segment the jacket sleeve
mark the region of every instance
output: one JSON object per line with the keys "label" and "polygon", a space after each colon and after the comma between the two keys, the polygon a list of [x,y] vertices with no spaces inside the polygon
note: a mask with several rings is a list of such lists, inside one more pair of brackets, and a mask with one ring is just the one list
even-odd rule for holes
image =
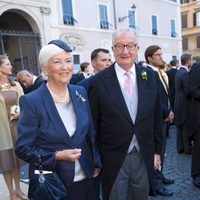
{"label": "jacket sleeve", "polygon": [[42,165],[44,169],[51,170],[55,169],[56,164],[54,152],[52,152],[46,149],[41,149],[37,143],[37,139],[40,133],[40,118],[37,112],[36,106],[37,102],[34,102],[34,99],[29,98],[25,95],[21,97],[19,102],[20,106],[20,116],[18,122],[18,132],[16,144],[16,148],[15,150],[18,157],[27,162],[30,164],[35,165],[33,166],[38,167],[38,155],[40,151],[40,153],[42,157]]}
{"label": "jacket sleeve", "polygon": [[160,154],[161,156],[162,145],[163,141],[162,140],[162,122],[163,124],[162,115],[162,106],[160,96],[160,81],[158,75],[157,77],[157,86],[158,84],[157,98],[156,105],[157,105],[155,109],[154,116],[154,136],[155,148],[155,152],[156,154]]}
{"label": "jacket sleeve", "polygon": [[192,67],[190,72],[189,73],[189,90],[190,96],[197,100],[200,100],[200,83],[199,79],[200,73],[200,63],[194,63],[194,65]]}

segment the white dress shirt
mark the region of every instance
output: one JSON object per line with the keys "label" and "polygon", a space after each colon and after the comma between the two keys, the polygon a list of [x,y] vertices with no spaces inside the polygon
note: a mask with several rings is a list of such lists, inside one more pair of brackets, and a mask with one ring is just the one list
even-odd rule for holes
{"label": "white dress shirt", "polygon": [[[124,85],[126,78],[126,74],[125,76],[126,71],[116,63],[115,65],[115,69],[117,77],[118,80],[122,91],[122,93],[124,97],[127,107],[129,111],[129,113],[133,122],[133,124],[135,124],[136,114],[137,116],[138,98],[138,90],[136,76],[135,66],[133,63],[133,65],[129,71],[131,72],[131,78],[133,81],[133,93],[131,98],[128,96],[124,90]],[[136,147],[139,152],[139,148],[140,150],[137,140],[136,135],[134,134],[131,142],[129,146],[128,153],[130,153],[134,146]]]}

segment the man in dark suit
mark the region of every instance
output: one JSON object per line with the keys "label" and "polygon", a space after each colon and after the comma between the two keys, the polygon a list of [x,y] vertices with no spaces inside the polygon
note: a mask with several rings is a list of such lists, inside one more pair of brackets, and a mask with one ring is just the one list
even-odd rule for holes
{"label": "man in dark suit", "polygon": [[197,62],[193,64],[189,73],[189,94],[191,98],[191,104],[190,123],[190,129],[193,139],[192,159],[192,164],[191,173],[193,180],[194,185],[199,188],[200,188],[200,161],[199,157],[200,153],[200,62]]}
{"label": "man in dark suit", "polygon": [[75,74],[73,74],[72,79],[70,81],[71,84],[77,84],[77,83],[90,77],[91,73],[90,75],[90,68],[89,70],[90,63],[86,62],[84,62],[80,64],[81,71],[79,73]]}
{"label": "man in dark suit", "polygon": [[174,182],[174,180],[165,178],[162,172],[164,161],[164,156],[166,147],[166,143],[167,135],[169,127],[169,123],[173,122],[174,115],[171,108],[170,103],[170,97],[168,83],[168,79],[167,75],[164,71],[164,68],[162,56],[162,50],[159,46],[155,45],[153,45],[148,47],[145,51],[145,58],[147,63],[147,67],[152,69],[152,70],[156,71],[159,77],[160,81],[159,83],[160,87],[161,104],[162,108],[162,130],[162,142],[163,140],[161,157],[162,165],[161,170],[155,169],[154,174],[154,184],[156,189],[156,193],[160,195],[166,196],[170,196],[174,193],[164,187],[164,184],[170,184]]}
{"label": "man in dark suit", "polygon": [[97,134],[97,139],[103,163],[103,168],[101,172],[102,188],[102,192],[103,200],[115,200],[120,198],[122,200],[147,200],[150,187],[152,190],[153,174],[154,167],[159,169],[160,163],[161,141],[161,108],[157,74],[148,69],[143,69],[134,63],[136,59],[139,48],[136,33],[131,29],[123,29],[116,31],[113,35],[113,44],[112,48],[116,61],[111,66],[95,75],[92,80],[88,89],[91,109],[94,123]]}
{"label": "man in dark suit", "polygon": [[[109,52],[109,50],[102,48],[98,48],[94,50],[93,50],[91,54],[91,62],[94,70],[92,75],[90,77],[79,82],[78,83],[77,85],[80,85],[85,87],[86,91],[88,91],[88,88],[93,79],[94,75],[101,71],[110,66],[110,62],[111,60]],[[94,180],[96,188],[97,199],[95,200],[100,200],[100,183],[99,176],[97,177],[95,177]]]}
{"label": "man in dark suit", "polygon": [[42,84],[44,80],[38,76],[36,76],[27,70],[21,70],[21,71],[17,73],[17,75],[16,79],[22,86],[24,93],[25,94],[29,93],[33,91],[42,85]]}
{"label": "man in dark suit", "polygon": [[176,74],[175,79],[175,92],[176,90],[175,97],[174,111],[175,113],[175,122],[177,129],[177,151],[178,153],[182,153],[184,152],[188,154],[191,154],[191,144],[189,140],[189,131],[188,127],[189,111],[189,102],[187,98],[188,79],[188,72],[192,64],[192,55],[188,54],[183,54],[181,57],[181,65],[182,65]]}
{"label": "man in dark suit", "polygon": [[94,70],[92,75],[87,79],[85,79],[79,82],[78,85],[80,85],[84,86],[87,91],[89,86],[92,79],[94,75],[103,70],[111,65],[111,60],[109,50],[102,48],[98,48],[94,50],[93,50],[91,54],[91,60],[92,66]]}
{"label": "man in dark suit", "polygon": [[171,69],[167,71],[166,72],[168,76],[169,82],[170,99],[171,104],[171,108],[174,109],[174,105],[175,91],[175,86],[174,82],[175,76],[178,70],[178,66],[179,66],[178,60],[171,60],[170,63]]}

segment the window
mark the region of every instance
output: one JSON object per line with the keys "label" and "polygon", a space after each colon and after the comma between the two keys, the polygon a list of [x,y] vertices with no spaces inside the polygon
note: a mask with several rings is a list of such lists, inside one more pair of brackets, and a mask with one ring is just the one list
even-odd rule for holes
{"label": "window", "polygon": [[196,39],[197,48],[200,48],[200,36],[197,36]]}
{"label": "window", "polygon": [[73,55],[73,72],[76,73],[80,70],[80,55]]}
{"label": "window", "polygon": [[100,28],[103,29],[109,29],[109,27],[110,23],[108,22],[107,11],[107,6],[105,5],[101,5],[103,4],[99,5],[100,20]]}
{"label": "window", "polygon": [[177,61],[177,57],[178,56],[174,55],[172,56],[172,60],[173,60]]}
{"label": "window", "polygon": [[188,24],[187,26],[187,14],[183,14],[185,15],[181,15],[182,28],[187,28]]}
{"label": "window", "polygon": [[152,34],[154,35],[158,35],[157,22],[157,17],[158,16],[152,15]]}
{"label": "window", "polygon": [[74,25],[75,21],[77,23],[76,19],[73,17],[72,3],[71,0],[62,0],[62,6],[63,14],[63,18],[64,24],[70,25]]}
{"label": "window", "polygon": [[135,12],[130,10],[128,12],[129,24],[129,28],[131,28],[136,29],[135,20]]}
{"label": "window", "polygon": [[189,3],[189,0],[180,0],[181,5],[182,4],[187,3]]}
{"label": "window", "polygon": [[195,12],[197,13],[193,13],[193,25],[196,26],[200,26],[200,12]]}
{"label": "window", "polygon": [[171,33],[171,37],[177,37],[176,28],[175,20],[173,19],[170,20]]}
{"label": "window", "polygon": [[188,38],[183,38],[182,40],[182,44],[183,50],[188,50]]}

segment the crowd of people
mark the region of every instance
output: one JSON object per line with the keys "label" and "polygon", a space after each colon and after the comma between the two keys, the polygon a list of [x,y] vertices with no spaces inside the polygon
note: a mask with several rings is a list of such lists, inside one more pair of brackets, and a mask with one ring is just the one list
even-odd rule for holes
{"label": "crowd of people", "polygon": [[19,180],[19,168],[25,163],[29,163],[29,179],[31,185],[35,178],[35,171],[39,169],[38,160],[41,159],[43,169],[57,174],[66,189],[66,200],[147,200],[149,195],[173,196],[173,192],[166,188],[165,184],[172,184],[177,180],[170,179],[163,174],[166,143],[170,126],[175,124],[177,136],[177,153],[192,154],[191,176],[196,187],[200,188],[200,163],[198,158],[200,154],[200,78],[200,63],[192,61],[192,54],[183,54],[180,59],[181,65],[178,60],[172,60],[167,66],[162,57],[162,48],[156,45],[152,45],[146,48],[144,53],[145,61],[136,62],[139,49],[137,33],[132,29],[120,29],[113,33],[112,44],[112,50],[115,59],[112,63],[109,50],[101,48],[92,51],[90,61],[81,63],[79,73],[73,74],[72,50],[68,44],[61,40],[53,40],[41,48],[39,55],[39,61],[43,76],[37,76],[26,70],[19,71],[13,81],[12,74],[12,67],[7,55],[0,55],[0,117],[0,168],[8,188],[11,200],[24,199],[30,199],[35,200],[34,191],[30,189],[27,197],[21,190]]}

